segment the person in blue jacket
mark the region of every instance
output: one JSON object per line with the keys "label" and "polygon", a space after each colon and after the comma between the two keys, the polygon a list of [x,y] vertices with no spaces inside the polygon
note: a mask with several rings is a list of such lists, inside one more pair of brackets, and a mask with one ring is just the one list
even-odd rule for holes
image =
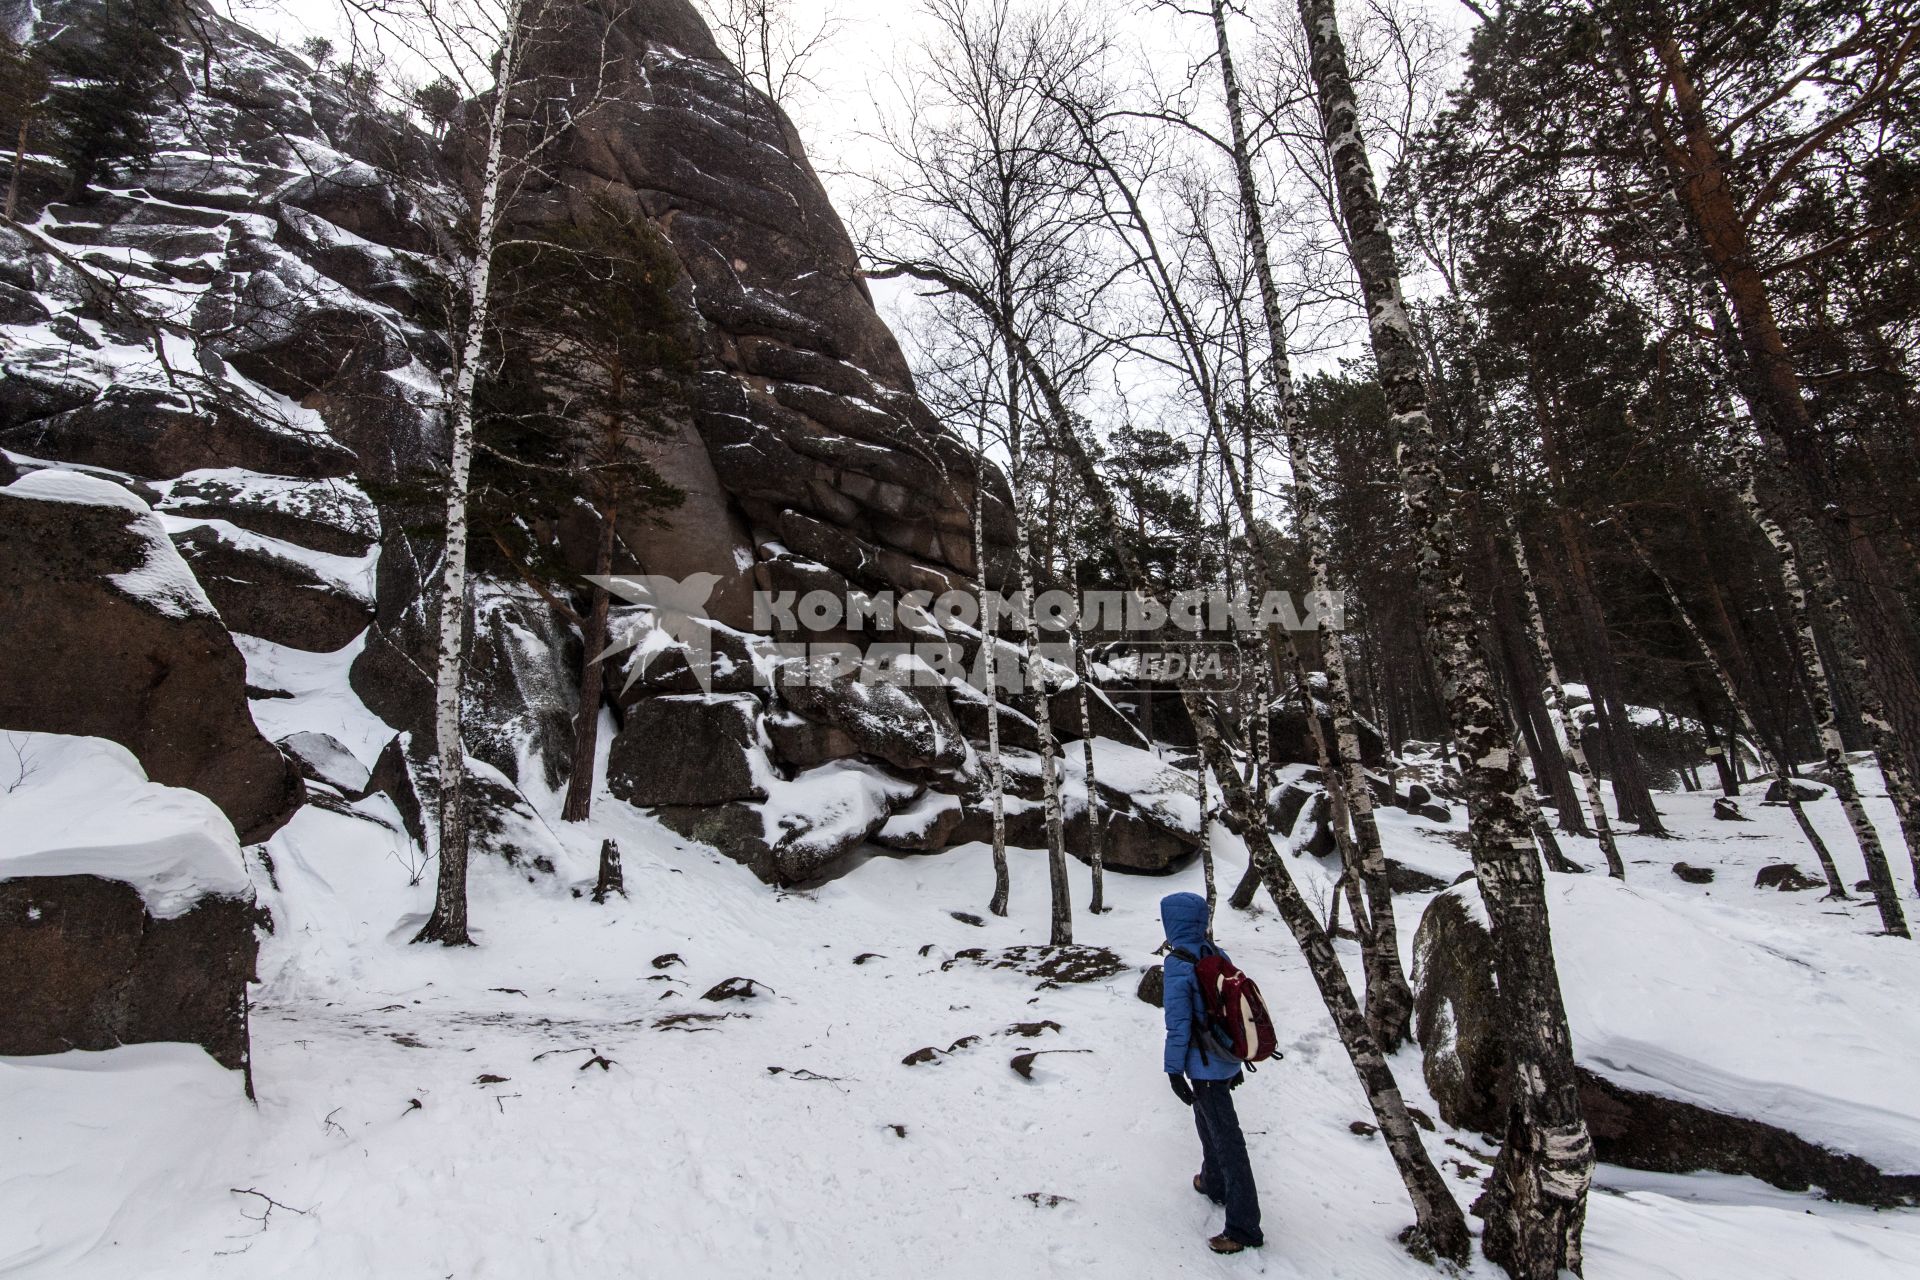
{"label": "person in blue jacket", "polygon": [[1193,1178],[1193,1189],[1226,1208],[1225,1228],[1208,1242],[1213,1252],[1229,1254],[1263,1245],[1257,1189],[1230,1091],[1242,1081],[1241,1065],[1230,1053],[1204,1040],[1205,1011],[1194,967],[1197,960],[1208,953],[1226,955],[1211,942],[1209,910],[1204,897],[1184,891],[1163,897],[1159,908],[1169,950],[1164,963],[1165,1069],[1175,1096],[1192,1108],[1203,1152],[1202,1170]]}

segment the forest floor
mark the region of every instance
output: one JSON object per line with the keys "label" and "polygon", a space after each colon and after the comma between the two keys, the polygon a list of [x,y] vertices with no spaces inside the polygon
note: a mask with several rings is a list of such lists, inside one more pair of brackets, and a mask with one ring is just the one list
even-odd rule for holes
{"label": "forest floor", "polygon": [[[1432,1274],[1393,1243],[1411,1215],[1381,1141],[1349,1130],[1369,1113],[1293,944],[1272,912],[1224,912],[1216,933],[1268,993],[1286,1053],[1236,1092],[1264,1204],[1267,1248],[1226,1260],[1205,1251],[1218,1213],[1187,1186],[1199,1155],[1190,1119],[1161,1076],[1159,1012],[1135,998],[1139,967],[1153,963],[1160,895],[1202,886],[1198,865],[1165,879],[1109,876],[1109,914],[1087,916],[1088,871],[1072,865],[1078,938],[1117,954],[1125,971],[1093,982],[1043,987],[1036,977],[955,957],[1047,939],[1044,857],[1016,851],[1012,916],[985,917],[991,859],[978,844],[930,857],[879,857],[809,892],[781,892],[621,806],[604,800],[593,824],[559,833],[572,862],[532,882],[491,858],[475,864],[472,951],[410,945],[430,895],[382,827],[310,807],[272,841],[254,877],[275,918],[252,1014],[257,1107],[199,1049],[165,1044],[0,1062],[0,1273],[29,1277],[751,1277],[1191,1276],[1410,1277]],[[1867,1148],[1893,1171],[1920,1171],[1920,1053],[1910,995],[1920,988],[1920,945],[1872,936],[1872,907],[1751,888],[1756,867],[1783,859],[1814,870],[1783,812],[1743,801],[1753,823],[1713,822],[1708,795],[1660,795],[1679,839],[1627,839],[1630,881],[1551,876],[1555,935],[1581,1055],[1661,1089]],[[1590,1205],[1587,1274],[1599,1278],[1888,1278],[1920,1275],[1920,1211],[1876,1212],[1725,1175],[1654,1175],[1602,1166]],[[1443,875],[1466,868],[1450,830],[1388,813],[1390,854]],[[1465,1205],[1479,1190],[1487,1143],[1443,1127],[1425,1140]],[[606,834],[622,841],[629,897],[600,907],[576,895]],[[1415,1048],[1393,1061],[1408,1099],[1432,1113]],[[710,1002],[702,994],[736,976],[760,984],[756,997]],[[1853,880],[1837,804],[1814,806]],[[1720,872],[1704,889],[1669,874],[1679,859]],[[1326,870],[1296,857],[1295,872],[1324,900]],[[1223,898],[1243,854],[1222,840]],[[1401,900],[1405,944],[1427,897]],[[1029,1080],[1011,1062],[1037,1048]]]}

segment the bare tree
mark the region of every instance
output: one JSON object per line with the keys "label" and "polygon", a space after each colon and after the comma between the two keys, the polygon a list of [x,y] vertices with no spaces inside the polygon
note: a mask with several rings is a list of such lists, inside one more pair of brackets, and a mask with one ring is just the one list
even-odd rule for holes
{"label": "bare tree", "polygon": [[1581,1237],[1595,1153],[1581,1108],[1571,1042],[1554,961],[1530,783],[1524,776],[1487,665],[1476,641],[1454,542],[1452,503],[1440,458],[1438,429],[1430,414],[1420,349],[1405,307],[1400,265],[1377,189],[1333,0],[1300,0],[1299,11],[1318,97],[1322,141],[1334,174],[1341,218],[1365,301],[1378,373],[1397,429],[1399,469],[1406,506],[1420,542],[1419,578],[1427,612],[1429,645],[1444,686],[1469,806],[1470,843],[1480,890],[1492,921],[1496,970],[1508,1046],[1508,1132],[1487,1197],[1483,1249],[1518,1280],[1552,1280],[1564,1269],[1582,1269]]}
{"label": "bare tree", "polygon": [[[460,326],[445,398],[450,440],[444,499],[445,546],[439,574],[434,726],[438,781],[438,872],[434,908],[416,940],[471,946],[466,907],[470,822],[462,712],[476,393],[490,330],[495,262],[522,191],[554,157],[561,142],[609,98],[605,37],[626,12],[619,7],[586,13],[546,0],[343,0],[356,46],[408,60],[453,83],[471,106],[471,143],[479,164],[465,223],[466,250],[450,265]],[[530,54],[548,46],[599,37],[598,76],[544,94],[531,92]]]}
{"label": "bare tree", "polygon": [[816,87],[813,64],[846,25],[829,6],[817,22],[808,23],[796,10],[793,0],[698,0],[724,53],[751,83],[783,107],[791,107],[796,94]]}

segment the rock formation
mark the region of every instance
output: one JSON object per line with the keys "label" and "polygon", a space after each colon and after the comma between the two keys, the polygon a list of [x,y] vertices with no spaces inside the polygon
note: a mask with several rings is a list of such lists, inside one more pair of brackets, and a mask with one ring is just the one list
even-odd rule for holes
{"label": "rock formation", "polygon": [[[239,658],[218,628],[244,635],[249,656],[301,651],[350,657],[352,692],[397,735],[373,783],[429,830],[435,786],[428,766],[443,381],[451,359],[442,301],[470,159],[459,122],[438,139],[246,29],[198,9],[154,124],[153,158],[84,203],[61,203],[57,174],[29,173],[20,225],[0,229],[0,446],[8,473],[83,467],[141,496],[208,603],[203,645],[239,684]],[[616,570],[711,582],[702,669],[657,646],[608,682],[618,718],[610,788],[780,882],[817,874],[870,837],[921,852],[979,834],[984,704],[965,687],[936,680],[899,687],[843,677],[816,685],[781,667],[776,641],[949,641],[971,656],[980,635],[904,612],[891,628],[796,633],[754,615],[753,594],[824,590],[840,600],[974,588],[973,508],[984,503],[990,584],[1004,587],[1012,527],[1006,481],[991,467],[979,478],[970,453],[917,399],[904,357],[872,305],[850,242],[784,114],[729,66],[687,0],[568,8],[562,35],[531,46],[532,103],[592,91],[510,211],[518,226],[563,230],[614,206],[658,231],[689,309],[696,366],[692,401],[644,451],[682,500],[666,518],[623,518]],[[467,706],[470,754],[503,797],[562,786],[569,766],[582,646],[573,624],[482,538],[476,552]],[[167,728],[115,681],[147,680],[148,660],[114,653],[114,702],[133,723],[116,727],[68,702],[51,718],[10,701],[0,723],[114,736],[141,751],[155,777],[208,789],[250,840],[264,837],[298,800],[297,770],[248,728],[231,691]],[[1194,847],[1191,827],[1108,786],[1110,866],[1165,871]],[[1093,732],[1140,748],[1147,740],[1114,702],[1096,695]],[[543,519],[542,532],[575,575],[592,568],[580,531]],[[1034,749],[1032,705],[1013,698],[1002,726],[1010,746]],[[1077,695],[1055,693],[1052,720],[1065,739],[1080,733]],[[96,0],[50,0],[43,23],[82,19]],[[73,645],[70,687],[87,682],[86,648]],[[58,537],[66,517],[41,513],[35,537]],[[37,551],[21,548],[9,570],[24,573]],[[618,626],[646,629],[629,609]]]}

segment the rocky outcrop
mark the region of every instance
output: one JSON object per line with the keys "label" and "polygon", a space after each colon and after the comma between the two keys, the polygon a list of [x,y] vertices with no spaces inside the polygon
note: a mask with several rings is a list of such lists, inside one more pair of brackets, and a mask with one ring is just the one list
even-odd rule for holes
{"label": "rocky outcrop", "polygon": [[296,768],[255,727],[245,697],[245,664],[219,616],[143,501],[118,485],[73,473],[42,472],[24,477],[0,492],[0,728],[103,737],[129,747],[153,781],[197,790],[216,802],[245,842],[263,841],[285,823],[302,801],[303,788]]}
{"label": "rocky outcrop", "polygon": [[710,806],[768,798],[763,782],[771,773],[759,735],[760,703],[752,694],[706,696],[670,695],[642,699],[633,707],[612,748],[608,764],[608,786],[615,797],[640,806]]}
{"label": "rocky outcrop", "polygon": [[[1920,1176],[1888,1175],[1861,1157],[1824,1148],[1776,1125],[1633,1089],[1583,1063],[1577,1066],[1583,1107],[1600,1161],[1670,1174],[1708,1170],[1756,1177],[1784,1190],[1801,1191],[1817,1186],[1832,1198],[1882,1206],[1920,1201]],[[1493,967],[1492,938],[1476,891],[1469,882],[1437,896],[1426,909],[1414,937],[1415,1034],[1422,1051],[1424,1078],[1447,1124],[1494,1135],[1505,1133],[1506,1053]]]}
{"label": "rocky outcrop", "polygon": [[258,910],[248,901],[210,897],[175,919],[155,919],[146,912],[139,894],[129,885],[91,875],[0,879],[0,1011],[0,1054],[27,1055],[110,1049],[135,1042],[176,1041],[200,1044],[224,1067],[245,1070],[248,1060],[246,984],[254,978]]}
{"label": "rocky outcrop", "polygon": [[226,1067],[245,1068],[247,1061],[247,983],[254,977],[256,911],[244,857],[230,824],[210,800],[191,791],[154,784],[128,749],[97,737],[11,732],[8,769],[0,777],[0,817],[8,832],[0,847],[0,1055],[52,1054],[152,1041],[199,1043]]}

